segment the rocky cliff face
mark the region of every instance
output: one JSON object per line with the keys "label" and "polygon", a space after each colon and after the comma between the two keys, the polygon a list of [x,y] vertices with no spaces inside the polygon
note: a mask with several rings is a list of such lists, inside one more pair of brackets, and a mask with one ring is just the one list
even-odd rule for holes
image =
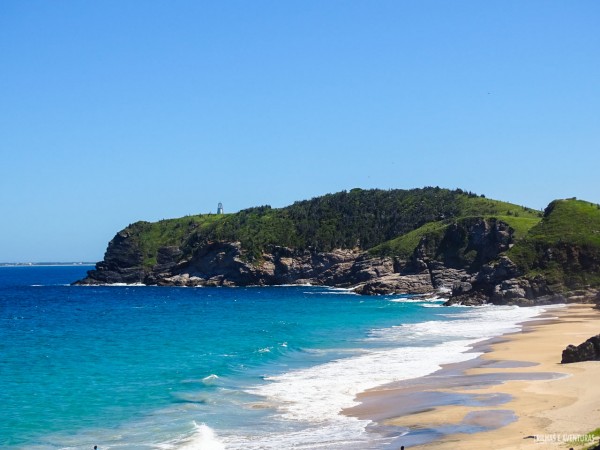
{"label": "rocky cliff face", "polygon": [[[346,250],[340,250],[324,253],[305,251],[298,251],[282,247],[274,247],[268,252],[263,253],[259,263],[252,263],[246,260],[240,242],[211,242],[198,248],[190,259],[183,259],[178,262],[170,260],[169,265],[156,266],[149,271],[145,279],[147,284],[194,286],[233,286],[299,284],[309,283],[324,284],[327,279],[330,285],[344,285],[344,275],[351,267],[357,257],[356,253]],[[170,253],[175,253],[177,249],[172,249]]]}
{"label": "rocky cliff face", "polygon": [[462,269],[472,272],[479,270],[483,265],[495,259],[503,252],[509,249],[514,240],[513,231],[506,223],[496,219],[470,218],[449,225],[442,235],[424,236],[414,250],[413,259],[428,261],[435,260],[449,268]]}
{"label": "rocky cliff face", "polygon": [[307,284],[352,288],[358,293],[368,295],[398,293],[425,294],[432,293],[440,288],[449,289],[456,280],[464,275],[461,271],[446,269],[440,264],[402,261],[389,257],[372,257],[366,253],[340,249],[329,252],[317,252],[306,250],[297,250],[281,247],[272,247],[268,252],[264,252],[260,261],[251,263],[247,260],[239,242],[211,242],[201,246],[190,256],[185,256],[179,247],[163,247],[158,250],[157,263],[152,267],[143,267],[142,262],[142,253],[133,236],[120,232],[110,243],[103,261],[97,264],[96,269],[89,272],[87,277],[75,284],[143,283],[150,285],[173,286],[229,286]]}
{"label": "rocky cliff face", "polygon": [[600,304],[600,290],[593,288],[569,289],[562,285],[551,285],[543,276],[539,275],[532,277],[525,276],[513,261],[503,255],[491,263],[483,265],[479,271],[453,285],[451,295],[446,305],[461,304],[471,306],[486,304],[530,306],[537,305],[563,303],[593,303]]}
{"label": "rocky cliff face", "polygon": [[259,258],[251,262],[239,242],[209,241],[190,247],[166,246],[158,248],[154,265],[144,261],[143,247],[138,236],[125,230],[118,233],[109,244],[105,257],[79,284],[140,283],[165,286],[229,286],[307,284],[349,288],[360,294],[368,295],[387,294],[433,294],[440,291],[452,293],[447,304],[480,305],[485,303],[526,305],[566,302],[600,302],[600,295],[596,289],[579,289],[566,293],[550,285],[543,276],[527,277],[515,263],[505,255],[514,242],[513,230],[504,222],[494,219],[473,218],[450,224],[442,234],[423,236],[409,258],[404,260],[345,249],[321,252],[272,246],[262,252]]}
{"label": "rocky cliff face", "polygon": [[145,281],[146,273],[142,266],[142,254],[138,242],[127,232],[121,231],[110,241],[103,261],[99,262],[96,266],[96,270],[88,271],[88,277],[77,284],[104,284],[125,283],[130,284],[137,283],[141,283]]}
{"label": "rocky cliff face", "polygon": [[240,242],[207,242],[194,248],[190,255],[178,246],[166,246],[159,248],[156,254],[156,265],[144,266],[142,248],[136,236],[123,231],[118,233],[109,244],[104,260],[82,280],[76,284],[142,283],[152,285],[175,286],[227,286],[305,284],[321,285],[350,288],[363,295],[390,294],[432,294],[439,290],[450,291],[454,285],[467,285],[473,276],[470,269],[495,256],[510,243],[510,233],[496,223],[480,220],[470,223],[468,228],[450,227],[439,246],[440,251],[431,251],[424,238],[416,248],[412,257],[405,261],[390,257],[373,257],[367,253],[340,249],[329,252],[319,252],[274,246],[263,252],[259,261],[249,262]]}
{"label": "rocky cliff face", "polygon": [[460,283],[453,285],[451,296],[446,305],[460,304],[472,306],[488,303],[504,305],[511,305],[530,306],[534,304],[565,303],[565,298],[558,294],[554,294],[543,278],[528,279],[523,277],[517,266],[507,256],[503,256],[491,264],[486,264],[476,273],[469,278]]}

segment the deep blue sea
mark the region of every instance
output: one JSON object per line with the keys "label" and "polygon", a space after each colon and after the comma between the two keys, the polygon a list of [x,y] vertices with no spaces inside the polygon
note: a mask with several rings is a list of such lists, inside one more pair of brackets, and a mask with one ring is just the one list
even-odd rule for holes
{"label": "deep blue sea", "polygon": [[375,449],[388,447],[396,431],[369,426],[370,422],[338,414],[342,408],[354,405],[357,392],[398,380],[426,375],[438,369],[440,364],[474,358],[477,353],[464,353],[473,343],[520,328],[515,324],[538,314],[540,309],[505,307],[466,308],[441,306],[441,301],[426,301],[398,296],[363,297],[343,290],[307,286],[232,288],[179,288],[136,286],[69,286],[72,281],[82,278],[90,267],[0,267],[0,448],[7,449],[104,449]]}

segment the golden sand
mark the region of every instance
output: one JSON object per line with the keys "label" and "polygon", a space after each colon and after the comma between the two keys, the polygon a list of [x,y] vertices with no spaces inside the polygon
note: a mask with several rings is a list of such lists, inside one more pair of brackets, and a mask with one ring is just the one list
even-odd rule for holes
{"label": "golden sand", "polygon": [[[439,426],[461,424],[467,414],[482,410],[481,420],[486,420],[484,415],[512,411],[517,420],[494,430],[468,434],[448,435],[440,441],[420,446],[411,446],[410,449],[527,449],[585,448],[592,443],[580,444],[575,440],[581,435],[584,442],[588,432],[600,427],[600,362],[593,361],[560,365],[562,350],[569,344],[578,345],[590,337],[600,333],[600,312],[589,305],[570,305],[564,308],[552,309],[546,316],[554,317],[527,323],[522,332],[506,336],[502,340],[491,345],[491,350],[480,357],[484,360],[505,361],[530,361],[537,365],[526,367],[499,368],[483,366],[467,369],[464,375],[550,372],[562,374],[559,379],[507,381],[498,384],[472,389],[468,387],[444,388],[444,392],[486,394],[509,394],[512,398],[507,402],[493,406],[442,406],[418,413],[387,419],[384,424],[408,427],[414,430]],[[393,396],[394,388],[386,387],[363,394],[376,397]]]}

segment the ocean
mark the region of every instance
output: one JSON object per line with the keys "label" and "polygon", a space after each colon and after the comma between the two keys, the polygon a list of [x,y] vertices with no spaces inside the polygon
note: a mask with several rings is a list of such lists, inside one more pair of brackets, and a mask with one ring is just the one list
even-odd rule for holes
{"label": "ocean", "polygon": [[228,288],[183,288],[136,286],[69,286],[91,268],[83,266],[41,267],[0,267],[0,447],[4,449],[101,449],[375,449],[392,448],[398,437],[411,430],[389,428],[340,414],[341,409],[355,405],[356,393],[391,382],[427,375],[437,370],[441,364],[470,360],[479,354],[469,351],[474,343],[521,328],[518,323],[538,316],[542,308],[492,307],[442,307],[442,299],[425,301],[411,296],[359,296],[345,290],[306,286]]}

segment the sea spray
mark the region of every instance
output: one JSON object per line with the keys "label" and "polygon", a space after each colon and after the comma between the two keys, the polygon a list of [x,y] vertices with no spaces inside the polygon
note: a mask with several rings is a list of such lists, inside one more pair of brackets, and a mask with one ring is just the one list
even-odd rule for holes
{"label": "sea spray", "polygon": [[206,377],[201,380],[204,385],[211,386],[216,384],[219,379],[219,378],[216,374],[212,374]]}
{"label": "sea spray", "polygon": [[176,445],[173,448],[177,450],[225,450],[224,444],[218,440],[214,431],[204,423],[198,424],[194,421],[194,432],[186,441]]}

